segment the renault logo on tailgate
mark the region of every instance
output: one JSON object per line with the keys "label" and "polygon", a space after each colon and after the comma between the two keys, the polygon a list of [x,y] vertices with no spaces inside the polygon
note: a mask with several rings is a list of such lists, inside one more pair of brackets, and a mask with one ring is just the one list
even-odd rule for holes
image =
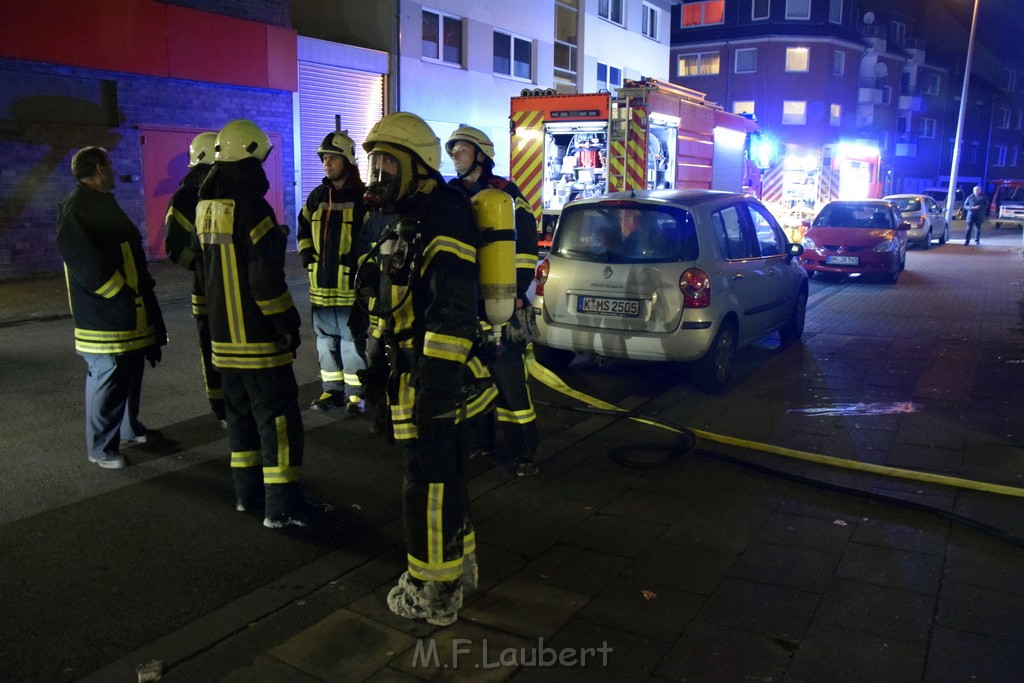
{"label": "renault logo on tailgate", "polygon": [[606,266],[603,272],[604,278],[608,279],[613,275],[613,271],[611,267],[610,266]]}

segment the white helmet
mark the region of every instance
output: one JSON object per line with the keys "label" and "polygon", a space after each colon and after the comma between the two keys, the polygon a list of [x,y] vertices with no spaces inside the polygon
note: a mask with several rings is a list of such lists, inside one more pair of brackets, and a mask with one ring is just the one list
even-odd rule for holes
{"label": "white helmet", "polygon": [[446,151],[450,155],[455,144],[459,141],[465,141],[474,145],[484,154],[494,162],[495,152],[493,143],[483,131],[471,126],[461,126],[452,133],[445,146]]}
{"label": "white helmet", "polygon": [[217,132],[203,132],[194,137],[189,146],[189,169],[201,164],[210,164],[214,163],[215,148],[217,136]]}
{"label": "white helmet", "polygon": [[270,153],[273,147],[266,133],[253,122],[245,119],[237,119],[226,124],[217,135],[215,149],[215,161],[232,162],[252,158],[264,161]]}
{"label": "white helmet", "polygon": [[324,154],[333,154],[340,155],[347,159],[350,164],[355,164],[355,159],[354,142],[348,135],[348,130],[330,132],[324,139],[317,151],[319,158],[323,161]]}
{"label": "white helmet", "polygon": [[388,143],[406,148],[418,156],[427,166],[436,171],[440,170],[440,141],[426,122],[415,114],[404,112],[396,112],[385,116],[373,126],[366,137],[362,147],[369,153],[376,143]]}

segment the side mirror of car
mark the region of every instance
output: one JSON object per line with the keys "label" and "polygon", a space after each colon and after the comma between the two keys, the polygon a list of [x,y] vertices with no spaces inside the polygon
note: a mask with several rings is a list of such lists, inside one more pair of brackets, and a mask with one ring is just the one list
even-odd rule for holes
{"label": "side mirror of car", "polygon": [[903,231],[907,231],[912,228],[911,227],[910,223],[909,223],[905,221],[901,221],[899,224],[897,229]]}
{"label": "side mirror of car", "polygon": [[802,244],[790,242],[788,245],[786,252],[786,261],[788,265],[794,258],[804,254],[804,248]]}
{"label": "side mirror of car", "polygon": [[807,219],[805,219],[801,221],[801,225],[805,228],[809,228],[811,225],[811,220]]}

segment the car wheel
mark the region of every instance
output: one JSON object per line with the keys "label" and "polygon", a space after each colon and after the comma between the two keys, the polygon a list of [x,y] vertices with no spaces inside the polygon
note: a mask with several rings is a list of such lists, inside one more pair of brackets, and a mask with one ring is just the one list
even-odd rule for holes
{"label": "car wheel", "polygon": [[535,360],[548,369],[555,371],[560,371],[565,369],[569,366],[576,356],[575,352],[567,350],[551,348],[534,343],[533,348]]}
{"label": "car wheel", "polygon": [[939,241],[940,245],[946,244],[949,238],[949,230],[948,225],[940,236]]}
{"label": "car wheel", "polygon": [[732,322],[724,321],[705,355],[692,365],[692,371],[696,386],[701,390],[707,393],[720,393],[725,390],[731,377],[737,341],[735,327]]}
{"label": "car wheel", "polygon": [[798,295],[793,312],[789,320],[779,331],[781,342],[785,345],[791,344],[797,342],[802,336],[805,324],[806,312],[806,307],[808,296],[806,291],[801,290]]}
{"label": "car wheel", "polygon": [[922,245],[922,250],[930,250],[931,246],[932,238],[932,233],[930,228]]}

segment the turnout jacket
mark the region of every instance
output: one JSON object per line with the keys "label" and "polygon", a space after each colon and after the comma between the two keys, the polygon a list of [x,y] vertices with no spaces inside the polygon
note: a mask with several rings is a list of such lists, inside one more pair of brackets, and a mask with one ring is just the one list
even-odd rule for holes
{"label": "turnout jacket", "polygon": [[288,228],[278,225],[272,209],[264,197],[269,185],[262,165],[255,158],[236,162],[217,162],[201,187],[193,245],[196,256],[196,291],[193,296],[193,312],[197,315],[208,315],[214,366],[222,370],[258,370],[290,364],[299,343],[300,319],[287,287],[284,268]]}
{"label": "turnout jacket", "polygon": [[166,344],[166,332],[139,232],[112,195],[78,183],[59,208],[57,242],[64,263],[70,306],[75,326],[75,346],[78,353],[115,354]]}
{"label": "turnout jacket", "polygon": [[165,251],[169,259],[190,270],[195,270],[195,253],[192,248],[192,237],[195,232],[195,217],[199,188],[211,168],[211,164],[198,164],[190,169],[181,182],[179,187],[172,196],[165,218]]}
{"label": "turnout jacket", "polygon": [[424,183],[420,191],[399,203],[397,214],[417,221],[416,237],[410,245],[403,240],[385,239],[381,242],[380,319],[387,340],[397,352],[389,398],[394,436],[398,442],[417,438],[414,410],[420,410],[429,415],[448,414],[463,404],[454,417],[457,421],[486,410],[497,394],[486,369],[474,352],[479,333],[477,313],[478,299],[478,273],[476,259],[478,234],[469,202],[439,182],[431,180]]}
{"label": "turnout jacket", "polygon": [[448,185],[458,191],[467,198],[471,198],[483,189],[494,188],[504,191],[513,198],[515,209],[516,249],[516,297],[529,304],[527,293],[535,276],[538,260],[538,244],[537,223],[529,204],[516,184],[499,176],[484,174],[477,179],[473,186],[467,187],[461,179],[455,178],[449,181]]}
{"label": "turnout jacket", "polygon": [[353,242],[361,227],[366,213],[363,200],[365,186],[354,172],[350,172],[349,182],[339,191],[327,177],[311,192],[298,217],[297,237],[299,251],[304,257],[313,256],[309,270],[310,298],[312,306],[351,306],[356,301],[352,282],[357,266]]}

